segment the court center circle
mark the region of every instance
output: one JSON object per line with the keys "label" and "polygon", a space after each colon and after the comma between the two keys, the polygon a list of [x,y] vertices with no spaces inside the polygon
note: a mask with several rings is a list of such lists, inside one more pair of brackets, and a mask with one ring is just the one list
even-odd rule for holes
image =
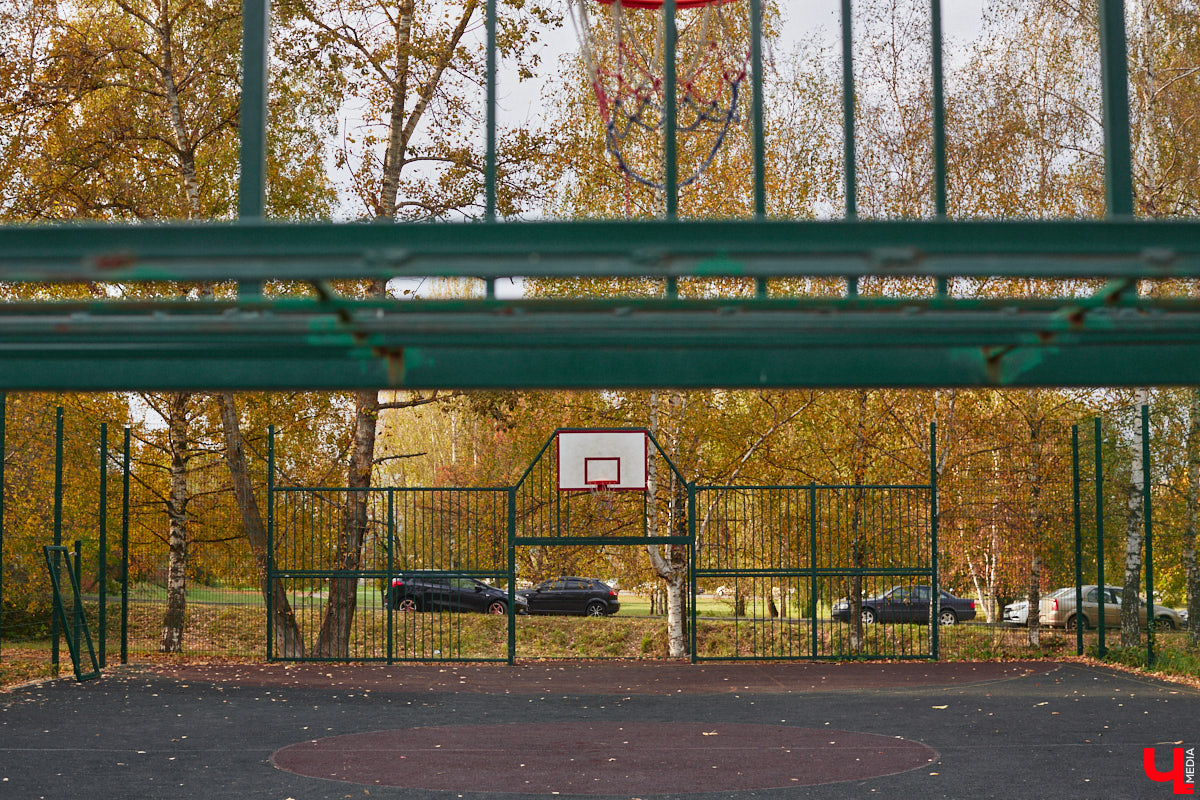
{"label": "court center circle", "polygon": [[572,722],[441,726],[367,732],[301,742],[278,750],[271,759],[277,768],[305,776],[364,785],[465,792],[580,795],[681,793],[767,789],[868,779],[911,770],[938,760],[936,751],[920,743],[886,735],[781,725],[669,722]]}

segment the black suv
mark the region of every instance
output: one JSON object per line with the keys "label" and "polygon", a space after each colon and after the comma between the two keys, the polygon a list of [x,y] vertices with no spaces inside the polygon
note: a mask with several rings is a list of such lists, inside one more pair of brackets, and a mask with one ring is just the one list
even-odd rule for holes
{"label": "black suv", "polygon": [[617,591],[599,580],[591,578],[571,577],[560,577],[540,584],[532,589],[522,589],[517,594],[518,602],[524,601],[528,606],[517,610],[532,614],[580,614],[590,616],[603,616],[616,614],[620,607]]}
{"label": "black suv", "polygon": [[[417,573],[405,573],[392,578],[390,590],[390,602],[392,608],[404,611],[449,611],[480,612],[500,615],[508,612],[508,596],[507,591],[496,588],[474,578],[444,574],[428,575]],[[525,604],[518,600],[518,608]]]}

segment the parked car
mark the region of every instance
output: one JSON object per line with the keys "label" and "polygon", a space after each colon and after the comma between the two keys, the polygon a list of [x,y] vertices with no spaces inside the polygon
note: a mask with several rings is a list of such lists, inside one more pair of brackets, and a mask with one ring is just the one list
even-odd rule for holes
{"label": "parked car", "polygon": [[[1043,599],[1040,605],[1042,624],[1074,630],[1081,615],[1085,629],[1098,627],[1102,618],[1106,628],[1119,628],[1120,624],[1122,588],[1105,586],[1102,591],[1096,584],[1081,587],[1083,598],[1081,614],[1076,611],[1075,587],[1065,587],[1054,592]],[[1176,610],[1155,604],[1153,614],[1157,627],[1164,629],[1177,629],[1183,624]],[[1146,601],[1139,597],[1139,618],[1145,621],[1147,614]]]}
{"label": "parked car", "polygon": [[[930,586],[895,586],[880,594],[864,598],[861,602],[861,616],[864,624],[873,624],[877,622],[900,622],[927,623],[930,618]],[[943,625],[951,625],[976,618],[975,600],[956,597],[945,590],[940,590],[938,622]],[[848,599],[843,598],[835,602],[832,608],[832,620],[849,622],[851,605]]]}
{"label": "parked car", "polygon": [[[475,578],[444,574],[424,574],[420,572],[409,572],[393,576],[387,598],[393,609],[416,612],[436,611],[480,612],[500,615],[508,612],[508,591],[489,585]],[[518,595],[517,604],[518,613],[523,612],[523,602]]]}
{"label": "parked car", "polygon": [[[1029,604],[1028,599],[1023,599],[1007,605],[1004,607],[1002,619],[1005,624],[1027,625]],[[1042,601],[1074,593],[1074,587],[1065,587],[1043,596]]]}
{"label": "parked car", "polygon": [[617,590],[598,579],[568,576],[546,581],[530,589],[519,590],[518,595],[527,605],[528,614],[580,614],[590,616],[616,615],[620,607]]}

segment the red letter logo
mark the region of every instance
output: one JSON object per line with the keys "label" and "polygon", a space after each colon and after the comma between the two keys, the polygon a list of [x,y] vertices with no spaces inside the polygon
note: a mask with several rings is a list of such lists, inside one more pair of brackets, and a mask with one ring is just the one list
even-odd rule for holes
{"label": "red letter logo", "polygon": [[1168,772],[1159,772],[1155,766],[1155,752],[1153,748],[1144,748],[1143,763],[1145,775],[1151,780],[1157,782],[1171,782],[1174,795],[1195,795],[1195,784],[1185,779],[1185,753],[1183,748],[1174,748],[1172,752],[1172,769]]}

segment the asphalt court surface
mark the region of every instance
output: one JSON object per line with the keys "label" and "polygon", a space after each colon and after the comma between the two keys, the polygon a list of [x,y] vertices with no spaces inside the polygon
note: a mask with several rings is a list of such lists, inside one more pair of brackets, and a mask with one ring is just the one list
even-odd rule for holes
{"label": "asphalt court surface", "polygon": [[84,685],[66,679],[0,693],[0,798],[249,798],[266,800],[504,798],[989,798],[1170,798],[1171,784],[1151,782],[1143,772],[1143,748],[1156,747],[1158,769],[1169,768],[1172,748],[1200,745],[1200,690],[1077,662],[940,663],[936,662],[823,664],[536,663],[511,666],[214,665],[120,667]]}

